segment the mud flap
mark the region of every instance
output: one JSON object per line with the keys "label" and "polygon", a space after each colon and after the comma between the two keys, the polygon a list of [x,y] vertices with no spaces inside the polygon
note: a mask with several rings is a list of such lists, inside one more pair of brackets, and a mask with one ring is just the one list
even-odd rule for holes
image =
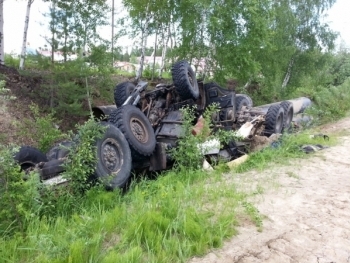
{"label": "mud flap", "polygon": [[150,171],[155,171],[162,170],[166,169],[167,165],[167,160],[166,155],[167,155],[166,151],[167,147],[167,144],[163,143],[157,143],[156,146],[155,150],[151,156],[150,159]]}

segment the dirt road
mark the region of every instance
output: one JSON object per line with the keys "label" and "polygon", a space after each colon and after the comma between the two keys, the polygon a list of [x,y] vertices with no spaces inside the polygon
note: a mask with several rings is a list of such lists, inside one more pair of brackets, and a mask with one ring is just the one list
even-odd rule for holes
{"label": "dirt road", "polygon": [[262,194],[257,195],[252,201],[264,217],[263,222],[263,232],[258,232],[256,227],[249,223],[245,223],[238,229],[240,234],[225,243],[222,249],[214,250],[202,258],[193,258],[190,263],[218,262],[222,263],[231,262],[247,263],[258,262],[272,262],[285,263],[289,262],[342,263],[350,262],[350,117],[335,123],[319,128],[321,132],[331,135],[338,131],[339,144],[324,150],[314,153],[312,157],[304,160],[293,161],[291,165],[270,169],[262,173],[252,172],[240,175],[237,181],[242,189],[254,188],[258,185],[264,190]]}

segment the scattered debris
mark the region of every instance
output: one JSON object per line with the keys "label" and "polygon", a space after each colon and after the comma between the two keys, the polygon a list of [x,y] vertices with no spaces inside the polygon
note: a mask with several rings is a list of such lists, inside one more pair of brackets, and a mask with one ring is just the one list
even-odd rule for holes
{"label": "scattered debris", "polygon": [[242,156],[227,163],[228,167],[232,169],[238,166],[248,160],[249,156],[249,155],[246,154]]}
{"label": "scattered debris", "polygon": [[203,170],[209,171],[213,171],[214,170],[212,166],[208,163],[208,161],[204,159],[203,164]]}
{"label": "scattered debris", "polygon": [[329,139],[330,139],[328,135],[322,134],[321,133],[319,134],[310,135],[310,139],[311,138],[323,137],[323,139],[329,141]]}
{"label": "scattered debris", "polygon": [[281,135],[282,134],[272,134],[270,137],[262,136],[257,135],[252,138],[250,146],[250,151],[253,152],[263,150],[261,149],[265,148],[270,145],[274,142],[278,141]]}
{"label": "scattered debris", "polygon": [[294,130],[300,130],[306,127],[310,127],[312,123],[313,119],[312,116],[306,115],[303,112],[302,114],[298,114],[293,117],[292,122],[291,128]]}
{"label": "scattered debris", "polygon": [[212,139],[198,145],[198,148],[203,155],[218,154],[220,150],[220,141],[217,139]]}
{"label": "scattered debris", "polygon": [[314,144],[316,145],[303,145],[301,146],[301,150],[308,154],[314,152],[324,149],[329,148],[328,146],[324,146],[319,144]]}

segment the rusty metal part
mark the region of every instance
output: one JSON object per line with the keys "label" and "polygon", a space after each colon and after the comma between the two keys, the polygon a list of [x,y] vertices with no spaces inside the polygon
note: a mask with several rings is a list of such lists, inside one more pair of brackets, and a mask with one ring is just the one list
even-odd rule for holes
{"label": "rusty metal part", "polygon": [[102,160],[101,160],[105,167],[111,172],[116,173],[120,170],[123,163],[123,158],[120,156],[124,155],[119,150],[118,142],[112,138],[108,138],[103,142],[101,150],[102,156]]}
{"label": "rusty metal part", "polygon": [[168,92],[166,96],[166,103],[165,108],[168,109],[169,108],[172,97],[171,92]]}
{"label": "rusty metal part", "polygon": [[203,82],[198,82],[199,94],[199,96],[197,100],[196,99],[197,109],[203,111],[205,109],[206,105],[206,93],[204,87]]}
{"label": "rusty metal part", "polygon": [[137,118],[131,118],[129,124],[130,122],[130,127],[133,134],[136,139],[142,143],[146,143],[149,139],[149,135],[146,128],[142,122]]}
{"label": "rusty metal part", "polygon": [[176,147],[176,143],[177,141],[183,134],[182,126],[183,122],[183,117],[181,111],[177,110],[179,111],[170,111],[164,118],[160,123],[160,124],[156,132],[156,137],[158,142],[165,142],[170,144],[171,146]]}
{"label": "rusty metal part", "polygon": [[118,108],[114,105],[107,105],[105,106],[96,106],[92,108],[93,116],[98,120],[106,120],[109,114],[110,114],[115,110]]}

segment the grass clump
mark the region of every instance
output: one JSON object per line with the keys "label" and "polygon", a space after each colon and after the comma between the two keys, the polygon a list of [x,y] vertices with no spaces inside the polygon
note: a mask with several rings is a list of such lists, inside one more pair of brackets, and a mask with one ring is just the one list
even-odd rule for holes
{"label": "grass clump", "polygon": [[[18,262],[22,261],[47,262],[182,262],[195,255],[203,255],[208,249],[221,246],[224,239],[236,234],[236,208],[247,198],[230,185],[222,186],[218,189],[211,186],[218,182],[213,180],[209,185],[207,180],[218,175],[203,172],[200,168],[199,159],[193,159],[192,166],[186,168],[180,159],[175,169],[165,173],[160,174],[156,180],[142,180],[132,185],[128,192],[104,192],[101,187],[85,189],[77,193],[70,188],[58,189],[50,189],[45,192],[46,202],[40,203],[44,207],[38,215],[27,221],[27,227],[21,231],[21,235],[15,235],[11,237],[0,236],[0,256],[3,260]],[[87,129],[84,136],[81,131],[79,136],[85,143],[73,155],[79,155],[75,161],[71,160],[71,170],[67,169],[67,174],[78,176],[85,171],[89,171],[90,167],[79,167],[90,162],[92,135],[96,135],[100,132],[91,124],[87,124],[93,126]],[[186,145],[191,149],[198,149],[192,145]]]}
{"label": "grass clump", "polygon": [[[0,258],[12,262],[30,261],[37,262],[183,262],[195,255],[202,255],[212,248],[220,247],[223,241],[236,233],[238,211],[242,211],[262,231],[263,218],[257,209],[248,199],[251,195],[260,194],[263,190],[260,185],[253,193],[240,192],[236,186],[234,180],[228,181],[221,173],[225,168],[222,164],[219,169],[211,173],[204,172],[201,168],[203,156],[196,145],[210,138],[205,132],[211,122],[206,120],[203,134],[197,137],[190,135],[193,123],[191,111],[185,112],[184,135],[177,150],[171,153],[176,162],[175,169],[160,174],[156,180],[141,180],[131,185],[127,192],[106,192],[100,187],[77,189],[67,188],[66,196],[53,190],[47,192],[49,202],[45,204],[46,210],[26,221],[26,228],[12,236],[0,235]],[[247,162],[236,168],[231,174],[252,169],[263,169],[274,163],[284,163],[291,158],[301,158],[307,156],[299,149],[302,144],[325,144],[322,138],[311,139],[306,132],[298,135],[284,135],[278,148],[267,148],[260,152],[252,153]],[[78,159],[70,161],[71,169],[66,172],[73,177],[86,178],[94,161],[91,148],[94,139],[101,131],[91,123],[82,128],[79,136],[85,143],[72,154]],[[78,185],[86,181],[77,179]],[[329,145],[335,142],[331,138]]]}
{"label": "grass clump", "polygon": [[53,144],[64,139],[68,138],[67,134],[62,133],[62,132],[58,127],[59,122],[54,116],[54,112],[44,115],[41,114],[38,105],[32,103],[29,107],[33,117],[33,120],[29,119],[24,119],[20,124],[20,132],[19,132],[22,137],[27,137],[29,133],[34,145],[44,153],[48,151]]}
{"label": "grass clump", "polygon": [[254,169],[263,170],[269,167],[273,163],[274,165],[279,164],[284,164],[288,163],[291,159],[300,158],[306,158],[308,155],[302,150],[301,146],[310,144],[314,145],[316,144],[320,144],[324,146],[329,146],[333,145],[337,142],[334,138],[330,138],[330,140],[325,140],[322,136],[314,137],[310,133],[310,129],[298,134],[284,134],[279,140],[275,147],[269,146],[260,151],[251,153],[249,159],[245,162],[239,166],[234,169],[234,171],[239,173],[248,171]]}
{"label": "grass clump", "polygon": [[39,193],[36,187],[38,180],[34,173],[30,174],[29,179],[25,181],[23,179],[23,175],[18,164],[14,161],[13,156],[18,149],[15,147],[7,147],[0,144],[0,204],[1,208],[0,215],[0,235],[5,237],[10,236],[14,233],[19,233],[24,232],[29,221],[34,219],[40,207],[40,203],[38,201]]}
{"label": "grass clump", "polygon": [[236,224],[235,209],[246,197],[226,185],[219,190],[208,186],[205,180],[209,175],[197,170],[186,173],[170,172],[153,181],[145,180],[133,185],[129,191],[123,195],[118,192],[105,192],[94,188],[87,191],[85,197],[79,200],[79,206],[73,214],[38,218],[31,221],[23,236],[16,236],[7,241],[1,240],[0,256],[4,259],[18,262],[23,260],[37,262],[113,262],[163,262],[182,262],[194,255],[203,255],[209,248],[221,246],[224,239],[236,233],[235,228]]}

